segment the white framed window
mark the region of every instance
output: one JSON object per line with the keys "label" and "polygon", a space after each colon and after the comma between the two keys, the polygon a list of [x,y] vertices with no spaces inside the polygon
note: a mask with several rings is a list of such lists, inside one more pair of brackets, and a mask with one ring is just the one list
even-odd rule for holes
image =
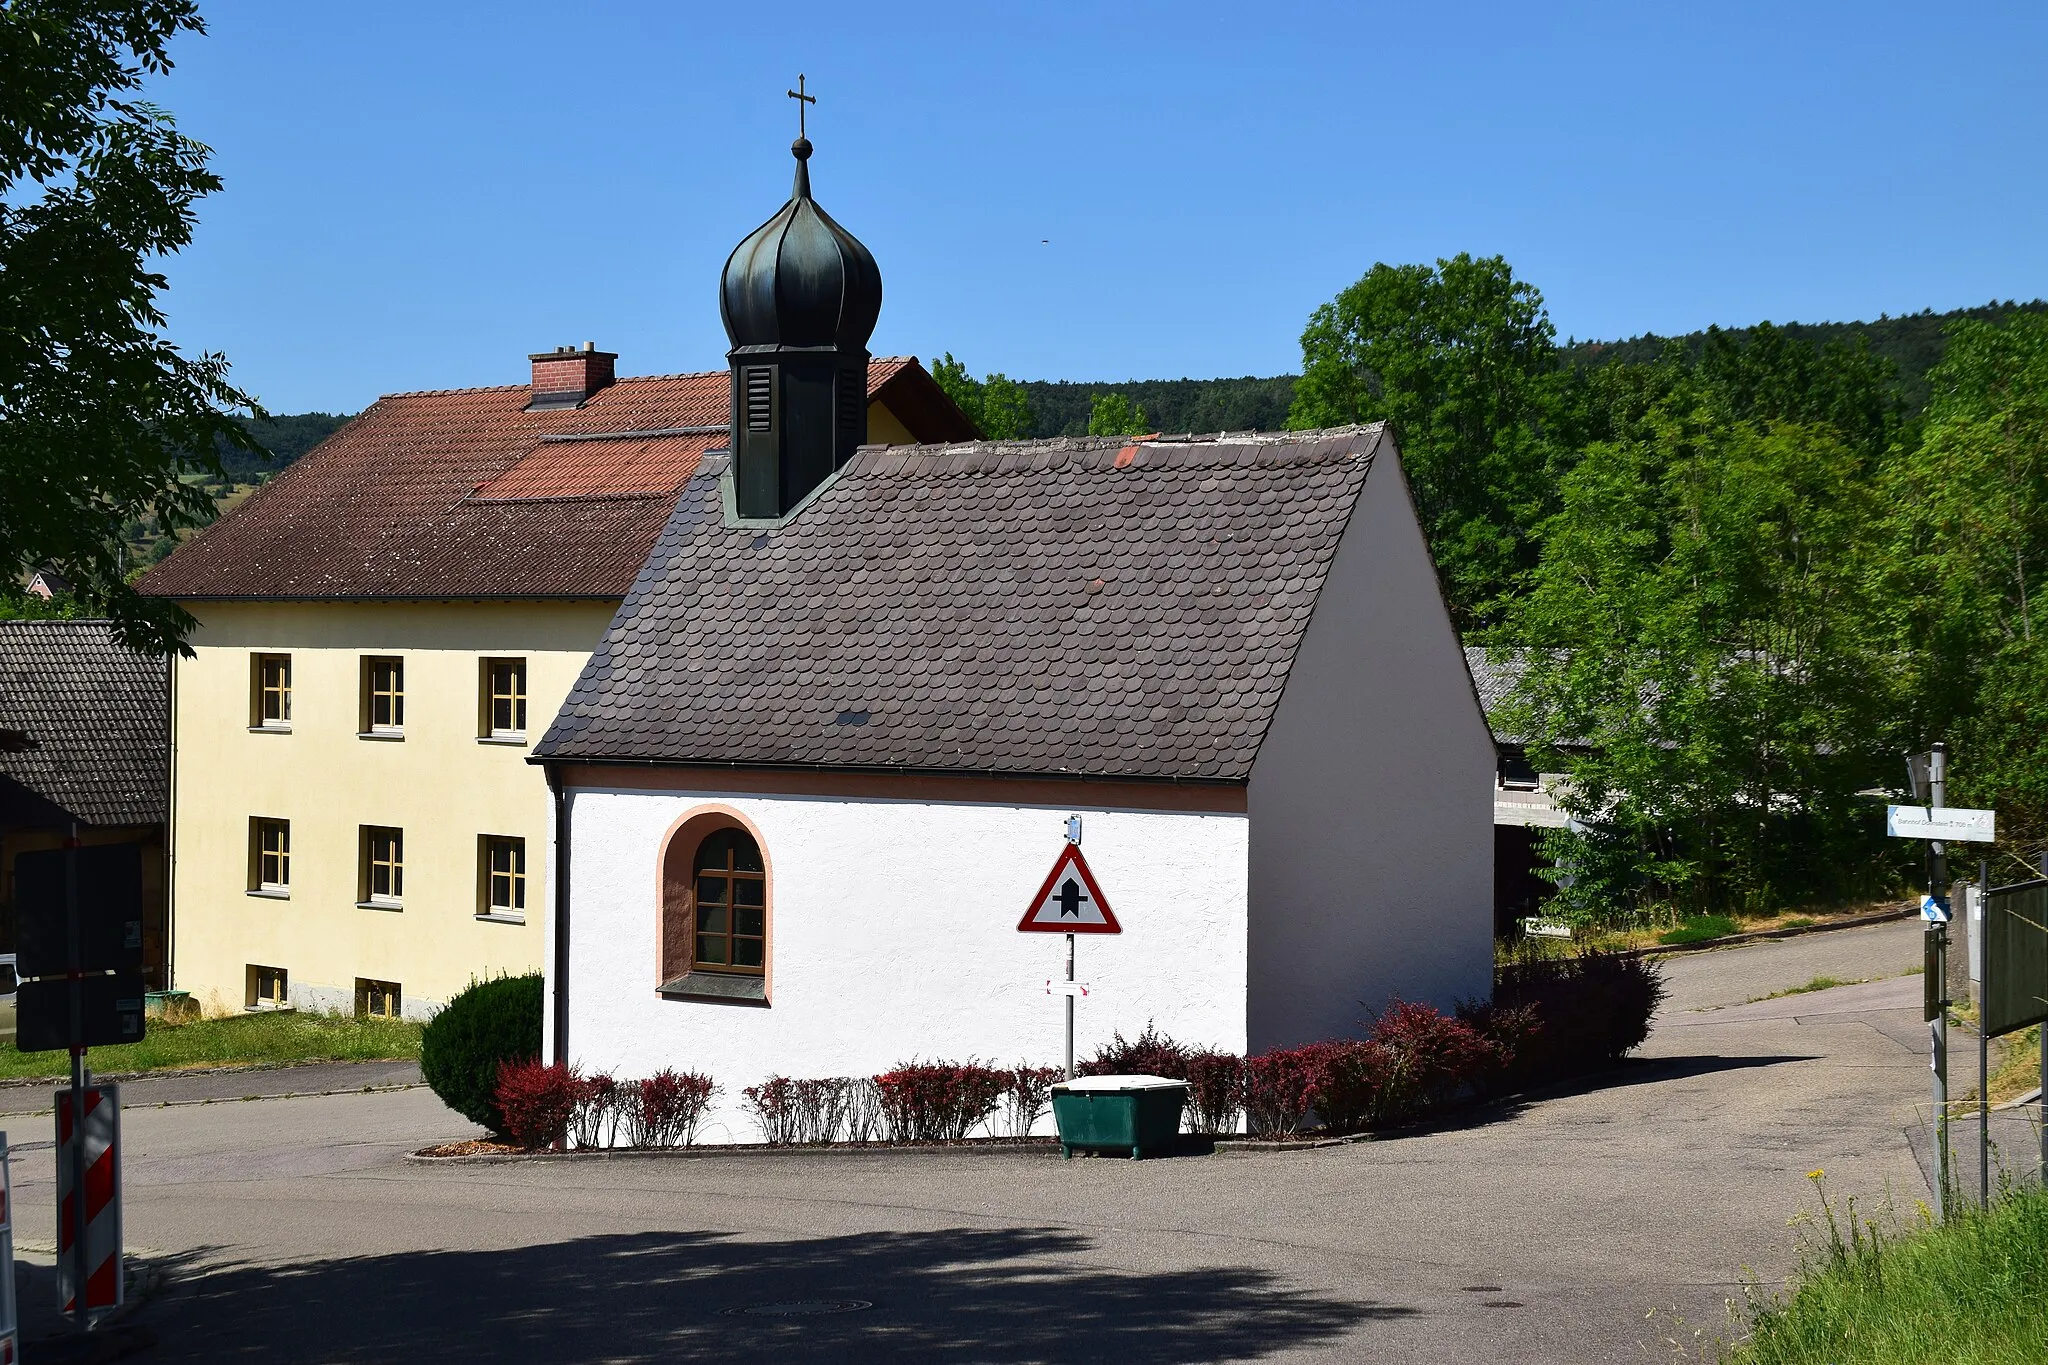
{"label": "white framed window", "polygon": [[250,728],[261,730],[289,730],[291,726],[292,681],[291,672],[291,656],[287,654],[256,654],[251,656],[251,709]]}
{"label": "white framed window", "polygon": [[402,736],[404,729],[405,697],[404,660],[394,656],[365,656],[362,666],[362,704],[361,733],[381,737]]}
{"label": "white framed window", "polygon": [[523,838],[486,835],[480,837],[480,882],[479,915],[495,918],[523,918],[526,906],[527,879],[525,842]]}
{"label": "white framed window", "polygon": [[397,908],[403,903],[404,863],[403,830],[392,827],[362,826],[360,830],[360,904],[381,908]]}
{"label": "white framed window", "polygon": [[361,1017],[395,1020],[402,1017],[402,991],[399,983],[361,978],[357,978],[355,984],[355,1012]]}
{"label": "white framed window", "polygon": [[290,821],[257,817],[250,820],[250,864],[249,891],[282,896],[289,893],[291,870]]}
{"label": "white framed window", "polygon": [[253,1010],[287,1008],[289,1000],[288,973],[283,968],[250,964],[245,968],[246,986],[245,1003],[247,1008]]}
{"label": "white framed window", "polygon": [[497,739],[522,740],[526,737],[528,715],[527,664],[524,658],[487,658],[481,661],[480,736]]}

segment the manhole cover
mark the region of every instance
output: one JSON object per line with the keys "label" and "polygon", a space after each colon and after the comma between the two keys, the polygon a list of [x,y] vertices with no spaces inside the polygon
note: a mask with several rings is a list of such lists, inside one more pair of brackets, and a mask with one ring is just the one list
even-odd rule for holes
{"label": "manhole cover", "polygon": [[872,1302],[854,1299],[810,1299],[806,1300],[781,1301],[740,1306],[723,1310],[726,1314],[769,1317],[799,1317],[843,1314],[861,1311],[873,1307]]}

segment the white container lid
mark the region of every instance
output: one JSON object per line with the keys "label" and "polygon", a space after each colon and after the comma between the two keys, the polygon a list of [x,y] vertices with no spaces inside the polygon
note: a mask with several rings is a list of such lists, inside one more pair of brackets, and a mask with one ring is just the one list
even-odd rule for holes
{"label": "white container lid", "polygon": [[1052,1090],[1074,1092],[1115,1092],[1187,1087],[1185,1081],[1149,1075],[1102,1075],[1085,1077],[1055,1083]]}

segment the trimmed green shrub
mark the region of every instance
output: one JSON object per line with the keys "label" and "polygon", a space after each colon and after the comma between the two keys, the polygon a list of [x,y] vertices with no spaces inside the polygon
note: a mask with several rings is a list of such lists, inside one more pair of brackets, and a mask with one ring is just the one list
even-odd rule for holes
{"label": "trimmed green shrub", "polygon": [[[1593,952],[1574,957],[1535,959],[1500,966],[1491,1002],[1460,1006],[1459,1015],[1512,1052],[1503,1072],[1489,1079],[1503,1089],[1516,1090],[1613,1066],[1647,1038],[1652,1020],[1667,991],[1657,966],[1641,955]],[[1508,1016],[1512,1011],[1529,1011],[1520,1020]]]}
{"label": "trimmed green shrub", "polygon": [[508,1131],[497,1099],[500,1070],[504,1064],[536,1060],[540,1052],[543,999],[543,979],[538,973],[472,982],[426,1024],[421,1043],[421,1070],[426,1082],[449,1108],[501,1136]]}

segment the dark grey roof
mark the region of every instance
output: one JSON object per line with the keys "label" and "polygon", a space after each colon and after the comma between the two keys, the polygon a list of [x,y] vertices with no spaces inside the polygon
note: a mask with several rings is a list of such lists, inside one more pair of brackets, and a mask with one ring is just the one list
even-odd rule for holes
{"label": "dark grey roof", "polygon": [[1520,651],[1498,651],[1493,659],[1489,659],[1489,648],[1484,646],[1465,646],[1465,657],[1482,707],[1490,717],[1497,706],[1512,692],[1524,669]]}
{"label": "dark grey roof", "polygon": [[117,644],[109,622],[94,620],[0,621],[0,808],[11,821],[41,823],[69,818],[95,825],[152,824],[166,819],[168,661],[136,654]]}
{"label": "dark grey roof", "polygon": [[792,519],[772,529],[728,525],[720,502],[723,461],[710,458],[684,491],[640,576],[539,747],[539,757],[1223,780],[1247,779],[1342,532],[1385,435],[1379,425],[1289,434],[866,447]]}

